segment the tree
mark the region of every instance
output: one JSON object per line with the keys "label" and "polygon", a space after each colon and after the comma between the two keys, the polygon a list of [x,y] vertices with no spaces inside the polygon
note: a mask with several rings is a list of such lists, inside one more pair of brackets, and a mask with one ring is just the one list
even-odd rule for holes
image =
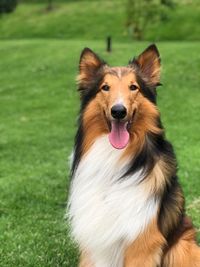
{"label": "tree", "polygon": [[14,11],[17,5],[17,0],[0,0],[0,14],[5,13],[10,13]]}
{"label": "tree", "polygon": [[160,0],[160,3],[165,6],[172,8],[174,7],[174,3],[173,0]]}
{"label": "tree", "polygon": [[138,40],[142,40],[143,39],[143,35],[146,28],[149,24],[159,20],[163,20],[167,18],[165,10],[167,8],[172,7],[173,0],[127,0],[127,24],[126,22],[129,32],[129,34],[134,38]]}

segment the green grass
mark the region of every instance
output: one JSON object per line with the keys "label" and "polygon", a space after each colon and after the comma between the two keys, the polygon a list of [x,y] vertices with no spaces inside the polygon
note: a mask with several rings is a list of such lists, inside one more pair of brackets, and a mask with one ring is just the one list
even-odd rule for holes
{"label": "green grass", "polygon": [[[77,252],[69,238],[69,227],[64,219],[68,188],[68,170],[67,159],[72,147],[76,126],[76,116],[78,109],[78,96],[76,92],[75,79],[80,51],[85,46],[91,47],[113,65],[126,64],[129,58],[136,54],[146,47],[147,43],[115,43],[113,54],[107,54],[104,50],[103,43],[95,41],[24,40],[19,41],[0,41],[0,135],[0,194],[0,266],[4,267],[19,266],[49,267],[63,266],[71,267],[76,266]],[[159,88],[158,101],[167,135],[174,145],[178,158],[180,168],[179,172],[180,178],[186,197],[189,214],[194,218],[195,225],[200,228],[199,214],[200,210],[199,180],[200,168],[200,141],[199,136],[200,128],[199,119],[200,101],[199,78],[200,60],[200,43],[179,42],[170,43],[157,43],[162,55],[163,69],[162,81],[164,86]]]}
{"label": "green grass", "polygon": [[[104,40],[108,35],[112,36],[114,40],[131,40],[126,25],[126,0],[117,0],[113,1],[101,0],[94,0],[92,1],[86,0],[84,1],[72,1],[65,3],[61,1],[54,1],[54,9],[50,12],[46,12],[46,3],[41,3],[29,4],[25,3],[19,4],[15,12],[11,14],[0,17],[0,39],[42,38],[83,39]],[[199,28],[200,6],[194,0],[187,3],[182,3],[178,2],[175,9],[166,12],[170,20],[160,22],[148,23],[144,35],[144,39],[152,41],[167,40],[200,40],[200,26]]]}

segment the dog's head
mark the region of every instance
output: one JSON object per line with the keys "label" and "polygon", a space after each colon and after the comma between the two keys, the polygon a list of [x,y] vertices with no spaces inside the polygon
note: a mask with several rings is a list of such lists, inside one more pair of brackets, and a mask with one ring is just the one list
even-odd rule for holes
{"label": "dog's head", "polygon": [[89,123],[93,123],[93,126],[99,128],[95,130],[97,135],[101,133],[109,133],[109,140],[113,147],[120,149],[125,148],[135,133],[151,131],[156,131],[156,126],[154,122],[159,115],[155,105],[156,101],[156,88],[160,83],[160,58],[158,50],[155,45],[151,45],[142,53],[138,57],[133,59],[126,67],[110,67],[91,50],[87,48],[84,49],[81,55],[79,67],[79,74],[78,78],[79,90],[81,94],[82,106],[82,110],[85,114],[85,121],[88,121],[85,127],[89,127]]}

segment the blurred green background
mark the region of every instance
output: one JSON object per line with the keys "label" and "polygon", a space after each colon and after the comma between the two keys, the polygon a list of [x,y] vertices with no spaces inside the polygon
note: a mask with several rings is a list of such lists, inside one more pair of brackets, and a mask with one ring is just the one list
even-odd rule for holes
{"label": "blurred green background", "polygon": [[[0,267],[27,266],[41,267],[52,266],[61,266],[76,267],[78,252],[69,237],[69,227],[64,218],[69,184],[68,170],[68,157],[72,149],[74,136],[76,129],[76,119],[79,107],[79,100],[76,88],[75,77],[77,73],[80,52],[86,46],[93,49],[112,65],[126,65],[129,59],[138,54],[152,42],[156,42],[161,54],[162,62],[162,86],[158,91],[158,103],[166,130],[167,136],[174,145],[179,164],[179,176],[186,198],[187,211],[192,218],[198,231],[200,227],[200,135],[200,121],[199,117],[200,105],[200,74],[200,6],[198,0],[116,0],[112,1],[98,0],[87,1],[83,0],[70,1],[47,0],[49,1],[29,0],[20,1],[12,0],[0,0],[0,193]],[[112,52],[106,52],[106,40],[108,36],[112,36]]]}
{"label": "blurred green background", "polygon": [[[89,1],[79,0],[24,0],[19,3],[14,13],[7,15],[2,15],[0,22],[0,39],[37,38],[82,39],[104,39],[106,35],[111,35],[117,41],[130,41],[134,39],[141,39],[151,41],[167,41],[171,40],[196,41],[200,40],[200,29],[199,25],[200,17],[200,9],[199,0],[128,0],[116,0],[112,1],[100,0],[93,0]],[[0,2],[8,1],[18,1],[16,0],[0,0]]]}

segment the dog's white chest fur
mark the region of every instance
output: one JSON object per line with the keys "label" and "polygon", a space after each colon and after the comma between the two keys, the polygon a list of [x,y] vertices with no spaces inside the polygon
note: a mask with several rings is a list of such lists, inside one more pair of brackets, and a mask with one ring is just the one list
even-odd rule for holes
{"label": "dog's white chest fur", "polygon": [[96,267],[123,267],[123,253],[125,246],[134,241],[145,228],[151,220],[156,214],[158,208],[158,204],[153,196],[149,195],[145,189],[143,183],[137,183],[141,177],[141,170],[131,176],[120,179],[120,178],[127,168],[127,162],[118,161],[124,151],[114,149],[110,144],[106,135],[97,140],[85,157],[81,161],[74,175],[71,189],[69,214],[71,219],[73,235],[82,248],[89,250]]}

